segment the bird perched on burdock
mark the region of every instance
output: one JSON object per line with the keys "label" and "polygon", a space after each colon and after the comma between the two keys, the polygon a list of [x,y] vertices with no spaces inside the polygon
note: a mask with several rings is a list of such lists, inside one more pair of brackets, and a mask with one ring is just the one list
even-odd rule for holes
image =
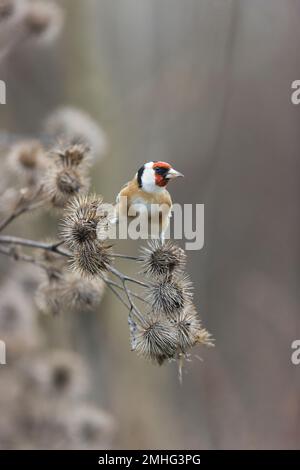
{"label": "bird perched on burdock", "polygon": [[169,225],[169,221],[171,214],[172,204],[172,200],[170,195],[166,188],[169,181],[184,176],[177,171],[168,163],[160,161],[151,161],[143,165],[135,175],[133,179],[126,184],[121,190],[116,199],[116,203],[115,220],[121,222],[139,218],[139,234],[143,239],[149,236],[153,238],[159,238],[164,242],[164,235]]}

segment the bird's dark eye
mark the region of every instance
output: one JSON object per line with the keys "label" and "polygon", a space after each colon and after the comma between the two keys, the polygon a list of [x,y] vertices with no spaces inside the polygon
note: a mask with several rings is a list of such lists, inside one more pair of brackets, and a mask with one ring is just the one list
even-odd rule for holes
{"label": "bird's dark eye", "polygon": [[156,173],[162,176],[165,176],[167,174],[168,170],[168,168],[162,167],[156,167],[155,170]]}

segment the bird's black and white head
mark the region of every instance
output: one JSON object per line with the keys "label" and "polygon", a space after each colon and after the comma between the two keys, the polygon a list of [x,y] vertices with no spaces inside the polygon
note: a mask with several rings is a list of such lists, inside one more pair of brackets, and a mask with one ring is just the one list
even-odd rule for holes
{"label": "bird's black and white head", "polygon": [[155,192],[162,191],[168,183],[169,181],[174,179],[178,177],[183,177],[183,175],[177,171],[173,169],[171,165],[168,163],[160,161],[153,161],[144,164],[138,171],[136,176],[137,178],[138,186],[146,192]]}

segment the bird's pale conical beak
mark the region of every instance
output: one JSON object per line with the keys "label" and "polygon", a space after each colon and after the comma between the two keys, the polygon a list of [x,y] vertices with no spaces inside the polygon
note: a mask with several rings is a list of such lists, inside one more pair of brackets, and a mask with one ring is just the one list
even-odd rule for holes
{"label": "bird's pale conical beak", "polygon": [[179,177],[183,177],[185,176],[181,173],[177,171],[172,168],[168,171],[167,176],[167,178],[170,179],[174,179]]}

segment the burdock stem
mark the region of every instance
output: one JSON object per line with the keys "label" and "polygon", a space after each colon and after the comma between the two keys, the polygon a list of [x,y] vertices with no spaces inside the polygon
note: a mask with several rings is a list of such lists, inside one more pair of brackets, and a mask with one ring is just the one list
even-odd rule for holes
{"label": "burdock stem", "polygon": [[69,257],[71,255],[70,253],[60,249],[61,242],[52,243],[48,243],[27,239],[14,236],[4,235],[0,235],[0,244],[9,244],[22,246],[34,248],[41,249],[49,251],[54,252],[63,256]]}
{"label": "burdock stem", "polygon": [[110,272],[120,279],[124,288],[128,301],[130,305],[130,310],[139,322],[140,322],[141,326],[147,326],[145,321],[141,313],[133,301],[130,294],[130,290],[128,288],[126,284],[126,282],[130,281],[135,283],[144,287],[147,287],[147,284],[143,283],[132,278],[122,273],[115,268],[111,266],[109,268]]}
{"label": "burdock stem", "polygon": [[[17,253],[12,249],[4,245],[21,246],[31,248],[40,249],[53,252],[59,255],[69,258],[71,253],[62,249],[61,246],[64,242],[60,241],[52,243],[48,243],[9,235],[0,235],[0,253],[21,261],[29,262],[45,269],[46,265],[40,262],[33,257],[21,253]],[[139,322],[143,325],[146,325],[142,315],[132,299],[133,297],[141,301],[146,302],[144,298],[137,293],[134,292],[127,287],[126,282],[131,282],[142,287],[147,287],[147,284],[122,273],[111,265],[108,269],[114,275],[120,279],[121,285],[110,279],[105,276],[100,276],[109,288],[130,312],[132,312]],[[130,305],[128,305],[125,301],[117,289],[124,291]]]}
{"label": "burdock stem", "polygon": [[39,207],[42,201],[40,200],[37,201],[33,199],[38,198],[38,197],[42,192],[42,186],[39,186],[36,191],[35,190],[34,196],[30,202],[24,203],[24,201],[23,200],[23,204],[25,204],[18,207],[2,221],[0,223],[0,232],[1,232],[11,223],[17,218],[23,214]]}

